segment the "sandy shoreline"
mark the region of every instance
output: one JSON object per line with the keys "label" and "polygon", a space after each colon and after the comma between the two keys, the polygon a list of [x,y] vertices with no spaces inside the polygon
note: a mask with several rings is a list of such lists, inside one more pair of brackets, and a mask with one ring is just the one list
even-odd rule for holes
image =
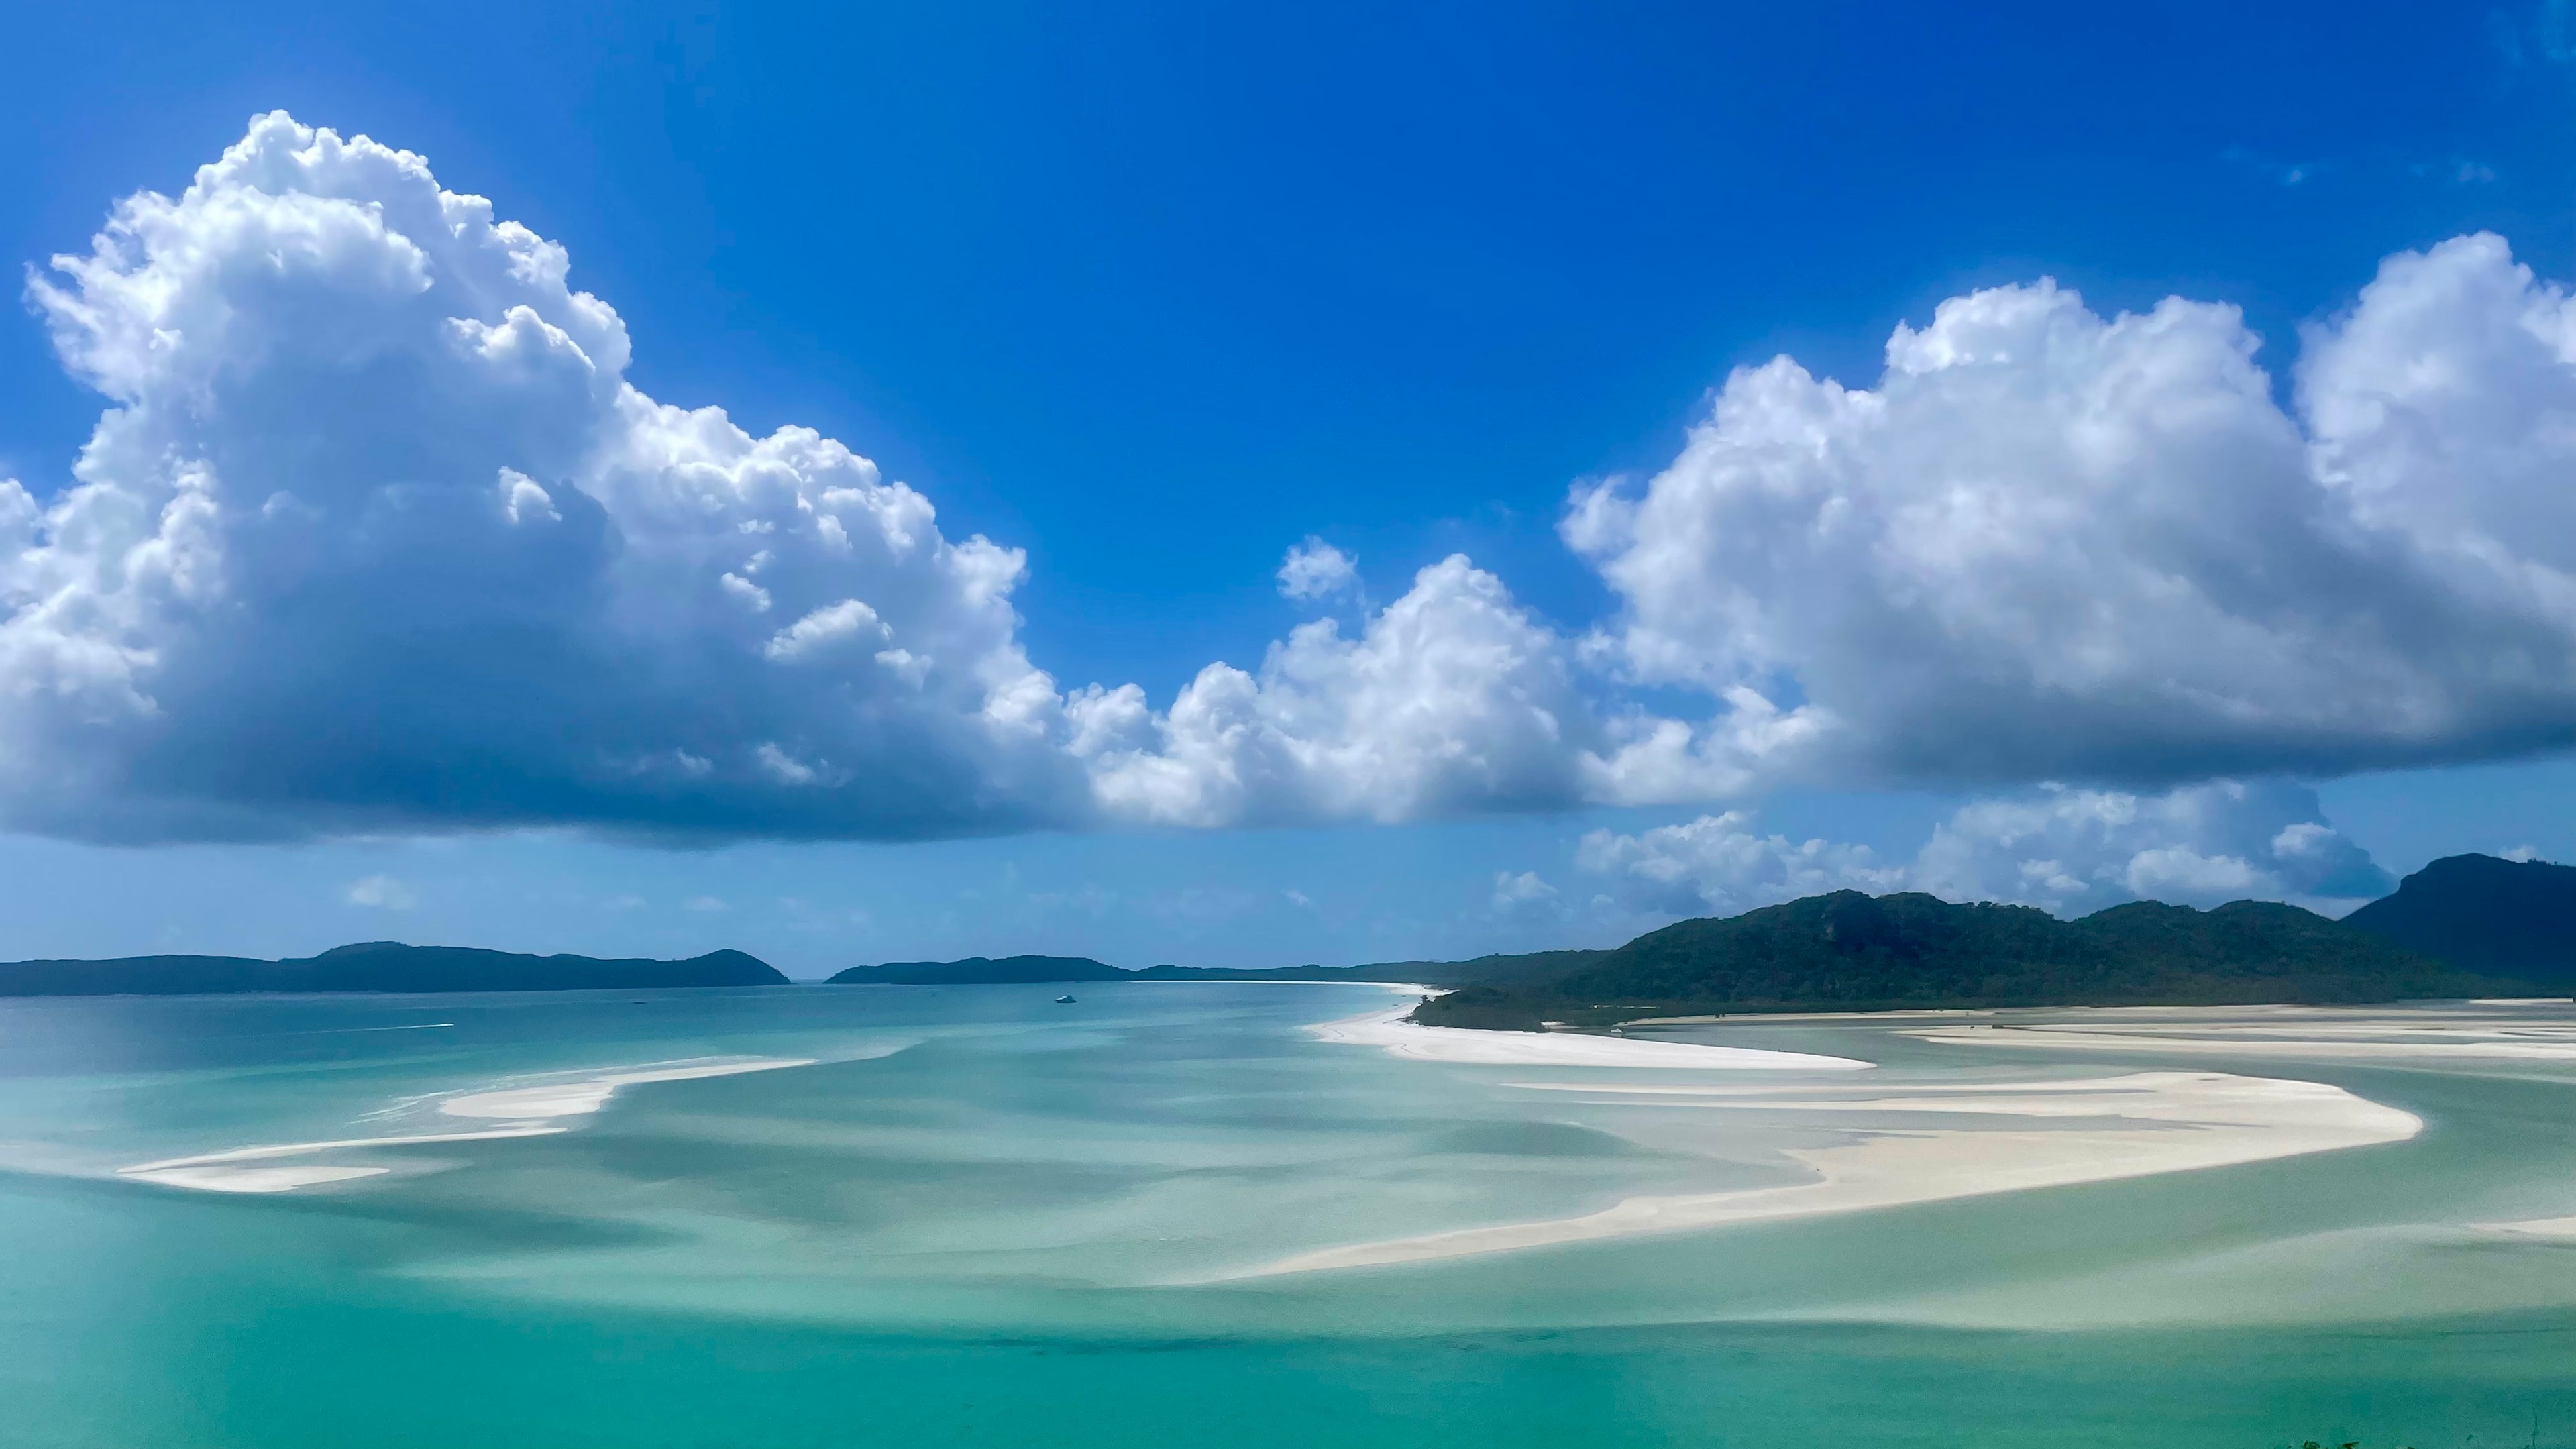
{"label": "sandy shoreline", "polygon": [[1960,1114],[2032,1119],[2101,1119],[2106,1125],[1874,1131],[1847,1143],[1785,1154],[1817,1175],[1812,1183],[1707,1194],[1635,1197],[1588,1215],[1466,1229],[1324,1249],[1280,1259],[1228,1277],[1244,1278],[1436,1260],[1633,1235],[1796,1218],[2200,1169],[2405,1140],[2422,1131],[2421,1119],[2326,1084],[2201,1072],[2141,1072],[2072,1082],[1868,1089],[1521,1083],[1523,1089],[1580,1092],[1599,1100],[1652,1100],[1680,1108],[1904,1114]]}
{"label": "sandy shoreline", "polygon": [[1416,1060],[1461,1064],[1551,1067],[1584,1066],[1700,1070],[1863,1071],[1874,1064],[1853,1058],[1679,1042],[1651,1041],[1573,1033],[1505,1032],[1422,1026],[1403,1019],[1412,1008],[1402,1007],[1305,1027],[1305,1032],[1321,1041],[1381,1048],[1391,1055]]}

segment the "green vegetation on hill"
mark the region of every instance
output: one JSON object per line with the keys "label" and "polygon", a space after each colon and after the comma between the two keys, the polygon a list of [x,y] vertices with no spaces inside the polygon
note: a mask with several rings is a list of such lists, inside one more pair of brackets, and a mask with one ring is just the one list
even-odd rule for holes
{"label": "green vegetation on hill", "polygon": [[2397,891],[2350,914],[2343,923],[2406,948],[2441,957],[2461,969],[2560,987],[2576,984],[2576,867],[2539,861],[2518,862],[2474,854],[2439,859],[2401,881]]}
{"label": "green vegetation on hill", "polygon": [[787,978],[762,961],[740,951],[721,950],[685,960],[601,959],[575,955],[540,956],[481,949],[372,942],[340,946],[313,957],[273,961],[225,956],[166,955],[97,960],[35,960],[0,963],[0,996],[286,992],[464,992],[783,985]]}
{"label": "green vegetation on hill", "polygon": [[1425,1004],[1414,1019],[1436,1025],[1531,1029],[1547,1021],[1592,1026],[1641,1016],[1805,1009],[1877,1010],[1972,1006],[2352,1002],[2481,994],[2503,985],[2293,906],[2242,900],[2207,912],[2147,901],[2118,906],[2069,923],[2034,908],[1991,904],[1955,905],[1918,892],[1876,897],[1845,890],[1725,918],[1686,921],[1652,932],[1578,967],[1514,984],[1466,987]]}

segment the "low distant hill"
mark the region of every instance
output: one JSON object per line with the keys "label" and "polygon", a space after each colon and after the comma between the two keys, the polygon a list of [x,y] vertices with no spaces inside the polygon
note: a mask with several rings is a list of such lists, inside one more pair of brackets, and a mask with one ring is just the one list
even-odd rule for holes
{"label": "low distant hill", "polygon": [[741,951],[721,950],[685,960],[605,959],[563,954],[542,956],[482,949],[371,942],[339,946],[314,957],[277,960],[202,955],[162,955],[96,960],[35,960],[0,963],[0,996],[286,992],[475,992],[783,985],[787,978],[764,962]]}
{"label": "low distant hill", "polygon": [[2343,919],[2345,924],[2405,948],[2439,957],[2464,970],[2520,979],[2561,988],[2576,984],[2576,867],[2539,861],[2515,862],[2479,853],[2437,859],[2402,881],[2395,893],[2362,907]]}
{"label": "low distant hill", "polygon": [[1344,967],[1303,966],[1254,970],[1157,966],[1135,974],[1140,979],[1245,980],[1302,980],[1454,986],[1518,982],[1572,970],[1611,953],[1606,950],[1561,950],[1511,955],[1491,954],[1459,962],[1415,961],[1376,963]]}
{"label": "low distant hill", "polygon": [[1211,968],[1159,965],[1138,971],[1114,967],[1090,958],[1042,956],[975,957],[949,962],[904,962],[849,968],[829,978],[829,984],[940,985],[1134,981],[1296,981],[1418,983],[1442,986],[1520,981],[1570,969],[1611,953],[1601,950],[1570,950],[1511,955],[1490,955],[1459,962],[1399,962],[1340,967],[1312,965],[1262,969]]}
{"label": "low distant hill", "polygon": [[901,962],[849,968],[830,977],[827,984],[927,985],[1006,984],[1113,981],[1132,979],[1135,973],[1110,966],[1090,958],[1024,955],[999,958],[972,957],[950,962]]}
{"label": "low distant hill", "polygon": [[1721,919],[1690,920],[1653,932],[1572,969],[1508,984],[1467,987],[1424,1004],[1415,1019],[1431,1024],[1529,1029],[1549,1020],[1584,1026],[1643,1016],[1807,1009],[1877,1010],[2026,1005],[2354,1002],[2466,996],[2529,989],[2528,983],[2481,974],[2292,906],[2242,900],[2207,912],[2154,902],[2131,902],[2069,923],[2034,908],[1991,904],[1957,905],[1918,892],[1876,897],[1845,890]]}

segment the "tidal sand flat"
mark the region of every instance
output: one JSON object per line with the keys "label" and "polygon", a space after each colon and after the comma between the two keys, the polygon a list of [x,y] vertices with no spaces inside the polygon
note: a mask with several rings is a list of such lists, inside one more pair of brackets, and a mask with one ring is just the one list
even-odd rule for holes
{"label": "tidal sand flat", "polygon": [[2211,1073],[2145,1072],[2069,1082],[1919,1088],[1883,1094],[1808,1089],[1541,1082],[1514,1083],[1521,1090],[1578,1093],[1595,1100],[1639,1099],[1717,1113],[1746,1110],[2064,1120],[2068,1125],[2033,1131],[1985,1124],[1922,1130],[1873,1130],[1844,1144],[1785,1153],[1816,1176],[1811,1184],[1711,1194],[1633,1197],[1596,1213],[1350,1245],[1296,1255],[1252,1269],[1247,1277],[1366,1267],[1519,1250],[1606,1238],[1854,1211],[2183,1171],[2405,1140],[2423,1130],[2420,1118],[2326,1084]]}
{"label": "tidal sand flat", "polygon": [[2494,1002],[2475,1005],[2520,1007],[2515,1013],[2428,1009],[2209,1008],[2205,1009],[2141,1008],[2098,1010],[2079,1021],[1942,1025],[1907,1029],[1905,1034],[1927,1041],[1991,1047],[2273,1057],[2327,1061],[2424,1061],[2576,1063],[2576,1005]]}

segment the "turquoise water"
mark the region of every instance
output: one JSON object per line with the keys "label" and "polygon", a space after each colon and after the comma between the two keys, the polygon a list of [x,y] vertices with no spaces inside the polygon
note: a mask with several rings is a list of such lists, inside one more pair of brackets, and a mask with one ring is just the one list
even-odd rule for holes
{"label": "turquoise water", "polygon": [[[1986,1050],[1893,1037],[1882,1023],[1810,1022],[1706,1028],[1701,1040],[1864,1057],[1882,1081],[2021,1081],[2173,1065],[2326,1081],[2426,1118],[2414,1140],[2214,1170],[1334,1274],[1227,1276],[1314,1247],[1586,1212],[1636,1194],[1706,1192],[1799,1181],[1781,1151],[1839,1141],[1849,1125],[1752,1112],[1726,1118],[1512,1087],[1569,1070],[1438,1064],[1309,1039],[1297,1027],[1385,1005],[1371,987],[1090,987],[1068,1008],[1047,988],[797,988],[673,994],[35,1001],[0,1008],[0,1444],[38,1446],[1478,1445],[2268,1445],[2355,1437],[2370,1445],[2576,1444],[2576,1247],[2466,1225],[2576,1213],[2576,1071],[2548,1062],[2474,1068]],[[813,1059],[813,1066],[629,1086],[561,1134],[316,1154],[385,1174],[266,1196],[193,1191],[118,1177],[117,1167],[249,1147],[473,1128],[441,1104],[619,1068],[711,1056]]]}

